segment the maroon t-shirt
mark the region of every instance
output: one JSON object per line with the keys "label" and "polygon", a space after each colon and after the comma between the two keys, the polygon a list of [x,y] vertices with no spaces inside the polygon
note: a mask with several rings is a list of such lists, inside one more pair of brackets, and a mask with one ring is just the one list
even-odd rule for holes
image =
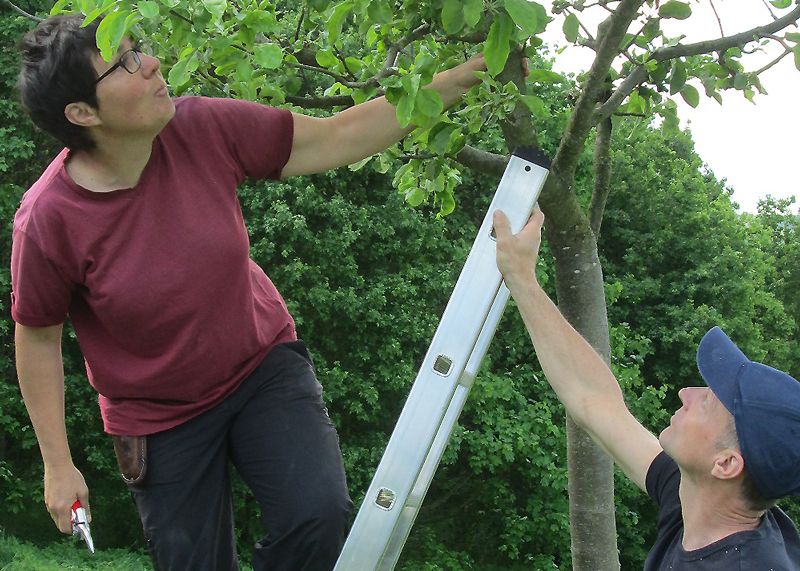
{"label": "maroon t-shirt", "polygon": [[136,187],[102,193],[92,192],[76,184],[65,170],[66,149],[59,154],[36,183],[25,194],[14,221],[12,257],[12,317],[19,324],[36,327],[56,325],[71,317],[84,356],[90,383],[97,390],[106,432],[139,436],[171,428],[212,407],[238,386],[275,344],[296,339],[294,323],[281,296],[262,269],[249,259],[249,241],[235,189],[246,178],[278,178],[291,152],[293,121],[290,112],[243,101],[191,97],[176,99],[176,115],[155,139],[150,159]]}

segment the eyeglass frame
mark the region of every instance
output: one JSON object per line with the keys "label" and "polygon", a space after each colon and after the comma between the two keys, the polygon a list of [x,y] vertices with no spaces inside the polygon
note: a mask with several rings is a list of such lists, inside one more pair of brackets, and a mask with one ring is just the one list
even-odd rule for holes
{"label": "eyeglass frame", "polygon": [[[118,61],[96,79],[95,85],[120,67],[130,74],[134,74],[141,69],[142,63],[140,54],[144,53],[140,42],[137,42],[134,46],[121,54]],[[132,53],[134,61],[137,65],[135,69],[131,70],[124,64],[124,59],[128,53]]]}

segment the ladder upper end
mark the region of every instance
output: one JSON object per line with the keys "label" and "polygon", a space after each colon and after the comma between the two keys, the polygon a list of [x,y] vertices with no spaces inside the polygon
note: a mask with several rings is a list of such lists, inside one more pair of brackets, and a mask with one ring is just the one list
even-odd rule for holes
{"label": "ladder upper end", "polygon": [[512,155],[516,156],[543,168],[550,170],[551,166],[551,159],[543,152],[541,148],[534,146],[521,146],[514,149]]}

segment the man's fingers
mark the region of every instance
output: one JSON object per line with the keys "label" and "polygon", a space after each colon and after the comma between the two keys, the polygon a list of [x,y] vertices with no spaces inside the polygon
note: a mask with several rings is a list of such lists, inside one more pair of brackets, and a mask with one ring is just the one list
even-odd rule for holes
{"label": "man's fingers", "polygon": [[544,215],[541,210],[537,207],[535,207],[527,224],[523,231],[530,231],[536,233],[540,232],[544,222]]}
{"label": "man's fingers", "polygon": [[497,239],[504,240],[511,234],[510,223],[504,212],[500,210],[496,210],[493,215],[493,225]]}

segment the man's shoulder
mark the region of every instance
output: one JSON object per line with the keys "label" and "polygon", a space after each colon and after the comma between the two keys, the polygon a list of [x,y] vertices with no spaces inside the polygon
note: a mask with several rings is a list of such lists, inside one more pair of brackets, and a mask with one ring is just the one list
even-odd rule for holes
{"label": "man's shoulder", "polygon": [[[778,507],[773,507],[765,513],[762,523],[758,528],[761,533],[752,535],[752,541],[748,549],[754,558],[753,563],[769,566],[764,568],[785,569],[793,571],[800,570],[800,535],[795,524],[785,512]],[[763,568],[752,565],[746,569],[759,569]]]}

